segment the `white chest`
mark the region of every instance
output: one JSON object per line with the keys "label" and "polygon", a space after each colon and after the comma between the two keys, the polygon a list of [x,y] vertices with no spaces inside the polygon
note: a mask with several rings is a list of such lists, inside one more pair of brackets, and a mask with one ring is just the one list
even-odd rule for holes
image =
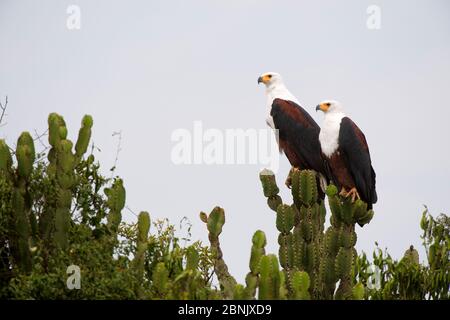
{"label": "white chest", "polygon": [[319,139],[321,146],[322,151],[327,157],[331,157],[331,155],[339,148],[338,141],[339,137],[340,125],[341,121],[344,116],[343,114],[335,114],[331,115],[326,115],[319,135]]}

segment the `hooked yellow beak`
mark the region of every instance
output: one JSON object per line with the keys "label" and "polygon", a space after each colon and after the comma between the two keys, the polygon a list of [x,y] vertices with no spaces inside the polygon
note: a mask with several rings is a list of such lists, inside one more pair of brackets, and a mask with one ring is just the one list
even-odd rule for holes
{"label": "hooked yellow beak", "polygon": [[322,103],[316,106],[316,111],[320,111],[318,110],[325,112],[327,112],[329,108],[329,104],[327,103]]}
{"label": "hooked yellow beak", "polygon": [[258,84],[262,82],[262,83],[267,84],[269,81],[271,77],[270,75],[262,75],[264,76],[260,76],[258,79]]}

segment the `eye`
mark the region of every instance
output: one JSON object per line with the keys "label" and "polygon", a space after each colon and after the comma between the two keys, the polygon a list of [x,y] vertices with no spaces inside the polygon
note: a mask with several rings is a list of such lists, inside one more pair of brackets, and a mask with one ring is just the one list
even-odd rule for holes
{"label": "eye", "polygon": [[272,78],[272,75],[269,74],[268,77],[269,79]]}
{"label": "eye", "polygon": [[332,105],[330,103],[326,103],[326,106],[330,107],[328,106]]}

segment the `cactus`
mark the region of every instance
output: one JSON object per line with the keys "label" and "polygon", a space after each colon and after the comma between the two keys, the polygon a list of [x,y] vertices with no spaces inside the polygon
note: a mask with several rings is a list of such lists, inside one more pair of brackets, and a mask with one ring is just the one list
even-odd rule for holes
{"label": "cactus", "polygon": [[293,242],[294,237],[291,231],[294,225],[295,219],[295,213],[294,208],[285,204],[280,204],[277,209],[276,226],[280,233],[278,237],[279,249],[279,254],[280,264],[283,268],[285,274],[286,282],[287,289],[289,294],[292,294],[291,278],[291,274],[293,270],[294,266],[294,258],[295,254]]}
{"label": "cactus", "polygon": [[34,142],[31,136],[28,132],[23,132],[20,136],[17,143],[16,155],[18,163],[18,169],[19,177],[26,179],[30,177],[33,168],[33,164],[35,160],[35,153]]}
{"label": "cactus", "polygon": [[6,140],[0,139],[0,173],[4,176],[8,175],[9,179],[11,177],[12,169],[11,170],[12,164],[12,159],[11,154],[9,150],[9,148],[5,141]]}
{"label": "cactus", "polygon": [[259,230],[254,233],[252,240],[252,245],[249,265],[250,271],[247,275],[245,281],[246,281],[245,294],[246,299],[252,299],[255,297],[256,291],[258,285],[259,277],[259,270],[260,262],[261,258],[265,255],[265,251],[266,239],[264,232]]}
{"label": "cactus", "polygon": [[49,125],[49,142],[52,147],[49,153],[49,175],[52,179],[54,185],[56,197],[56,201],[52,201],[50,205],[49,212],[53,218],[49,219],[54,222],[54,241],[57,246],[63,249],[67,248],[68,244],[68,232],[70,225],[71,189],[74,183],[73,168],[74,159],[71,152],[72,146],[72,142],[67,139],[67,130],[64,119],[56,113],[51,113],[48,119]]}
{"label": "cactus", "polygon": [[233,299],[236,300],[246,300],[247,298],[247,294],[246,289],[243,285],[239,284],[237,284],[234,289],[233,294]]}
{"label": "cactus", "polygon": [[[144,275],[145,253],[147,251],[148,243],[148,235],[150,227],[150,217],[148,212],[141,212],[138,217],[138,228],[137,245],[137,249],[134,257],[133,264],[134,271],[135,271],[140,284],[143,282]],[[139,297],[143,297],[143,293],[141,284],[136,288],[136,292]]]}
{"label": "cactus", "polygon": [[207,228],[209,232],[210,236],[215,237],[213,238],[218,238],[222,231],[222,228],[225,222],[225,215],[224,210],[218,207],[215,207],[209,216],[207,220]]}
{"label": "cactus", "polygon": [[293,169],[291,172],[292,193],[293,201],[298,213],[294,230],[296,236],[294,246],[297,247],[298,256],[297,269],[308,272],[311,283],[309,290],[312,295],[317,298],[320,296],[320,290],[318,282],[321,248],[325,219],[325,209],[323,200],[319,199],[319,194],[317,186],[317,174],[311,170],[303,170]]}
{"label": "cactus", "polygon": [[261,257],[259,269],[260,271],[259,288],[259,296],[258,296],[260,300],[271,300],[278,299],[280,295],[280,287],[281,281],[280,274],[277,257],[272,254]]}
{"label": "cactus", "polygon": [[[332,225],[325,231],[324,227],[326,211],[324,202],[319,196],[317,173],[311,170],[300,170],[292,168],[288,177],[294,204],[290,206],[282,203],[278,196],[279,190],[272,172],[265,170],[260,174],[264,194],[268,199],[268,204],[271,209],[277,212],[276,226],[280,233],[278,239],[280,264],[283,268],[285,284],[288,292],[288,297],[296,299],[301,298],[330,299],[334,298],[345,299],[353,298],[352,269],[356,253],[354,247],[357,240],[355,229],[356,222],[361,226],[371,221],[373,214],[373,210],[367,210],[367,204],[360,200],[353,203],[337,195],[337,188],[333,185],[328,185],[327,194],[332,215],[330,219]],[[299,293],[298,272],[304,272],[309,278],[308,295]],[[340,280],[340,287],[334,295],[337,280]]]}
{"label": "cactus", "polygon": [[157,295],[162,298],[164,298],[168,292],[169,288],[169,274],[163,262],[159,262],[156,266],[153,272],[152,281],[152,288]]}
{"label": "cactus", "polygon": [[363,284],[359,282],[353,287],[352,292],[352,296],[354,300],[363,300],[365,295],[365,288]]}
{"label": "cactus", "polygon": [[138,225],[137,248],[134,259],[134,268],[138,274],[141,280],[143,275],[144,269],[144,256],[147,249],[148,234],[150,227],[150,217],[148,212],[141,212],[138,216]]}
{"label": "cactus", "polygon": [[228,270],[228,267],[225,262],[223,258],[223,254],[220,246],[219,237],[222,231],[222,228],[225,222],[225,213],[223,209],[219,207],[215,207],[209,215],[209,216],[202,212],[200,214],[200,219],[204,222],[206,221],[207,228],[209,233],[208,237],[210,242],[211,249],[214,259],[214,270],[218,278],[220,284],[222,288],[224,297],[227,299],[231,299],[234,294],[235,288],[237,284],[236,280],[231,275]]}
{"label": "cactus", "polygon": [[[68,236],[71,218],[72,191],[76,183],[74,171],[76,166],[85,152],[90,139],[92,123],[92,118],[86,115],[83,119],[77,142],[75,148],[75,153],[73,153],[73,143],[67,139],[68,131],[63,117],[55,113],[51,113],[48,118],[49,134],[49,143],[51,146],[48,156],[49,164],[47,168],[47,172],[52,182],[54,195],[48,198],[46,209],[39,221],[39,227],[42,238],[48,242],[53,242],[58,247],[62,249],[66,249],[69,242]],[[55,238],[50,238],[53,233]]]}
{"label": "cactus", "polygon": [[122,179],[116,178],[113,183],[112,188],[105,188],[104,192],[108,198],[107,203],[110,210],[109,214],[107,218],[107,224],[108,228],[112,233],[114,237],[117,232],[118,228],[122,218],[121,212],[125,205],[126,195],[126,191],[124,187],[123,188],[123,183]]}
{"label": "cactus", "polygon": [[270,170],[264,169],[260,174],[260,180],[262,184],[264,195],[267,199],[268,206],[274,211],[276,211],[278,206],[282,203],[282,199],[281,198],[278,194],[279,193],[279,189],[276,183],[275,175]]}
{"label": "cactus", "polygon": [[310,289],[310,279],[308,273],[307,273],[303,271],[297,271],[293,274],[292,279],[293,299],[304,300],[309,300],[310,298],[309,287]]}
{"label": "cactus", "polygon": [[[360,200],[356,200],[353,204],[350,199],[340,197],[337,194],[337,188],[333,185],[329,185],[326,192],[328,197],[330,208],[332,213],[331,222],[331,226],[327,229],[322,247],[323,253],[326,259],[322,259],[320,270],[320,274],[326,296],[330,298],[335,288],[335,282],[340,280],[339,287],[335,294],[335,299],[350,299],[355,298],[355,292],[352,272],[357,254],[355,248],[357,237],[355,230],[355,224],[357,223],[361,226],[369,222],[373,216],[373,210],[367,210],[367,204]],[[356,298],[361,297],[358,294]]]}
{"label": "cactus", "polygon": [[89,115],[85,115],[82,120],[82,124],[80,129],[79,132],[77,142],[75,146],[75,154],[77,162],[78,163],[87,150],[89,143],[89,142],[91,135],[91,129],[93,125],[93,121],[91,116]]}
{"label": "cactus", "polygon": [[[21,269],[27,272],[31,272],[31,261],[30,242],[32,237],[36,240],[36,220],[31,210],[32,202],[29,190],[30,177],[33,170],[33,166],[35,159],[35,153],[34,142],[31,136],[28,132],[23,132],[18,139],[16,151],[17,167],[17,172],[15,177],[9,175],[14,187],[12,195],[12,208],[13,212],[12,219],[12,234],[11,238],[12,244],[12,250]],[[11,163],[11,159],[8,155],[9,151],[5,149],[6,144],[3,144],[2,153],[3,162],[2,167],[8,171],[8,167]]]}

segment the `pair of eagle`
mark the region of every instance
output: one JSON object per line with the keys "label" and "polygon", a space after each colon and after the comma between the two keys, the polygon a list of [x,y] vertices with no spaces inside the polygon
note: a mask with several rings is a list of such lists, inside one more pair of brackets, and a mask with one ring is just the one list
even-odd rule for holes
{"label": "pair of eagle", "polygon": [[332,181],[338,188],[342,196],[351,198],[353,202],[357,198],[367,203],[369,210],[377,200],[377,196],[375,188],[375,181],[376,175],[371,164],[369,149],[364,135],[354,122],[346,116],[340,103],[336,101],[325,101],[316,106],[316,111],[323,111],[325,115],[322,129],[300,105],[297,99],[289,91],[284,84],[280,74],[270,72],[262,75],[258,78],[258,84],[263,83],[266,87],[266,91],[269,113],[267,120],[267,124],[274,129],[278,129],[278,139],[280,150],[284,152],[292,166],[301,169],[310,169],[314,170],[327,181]]}

